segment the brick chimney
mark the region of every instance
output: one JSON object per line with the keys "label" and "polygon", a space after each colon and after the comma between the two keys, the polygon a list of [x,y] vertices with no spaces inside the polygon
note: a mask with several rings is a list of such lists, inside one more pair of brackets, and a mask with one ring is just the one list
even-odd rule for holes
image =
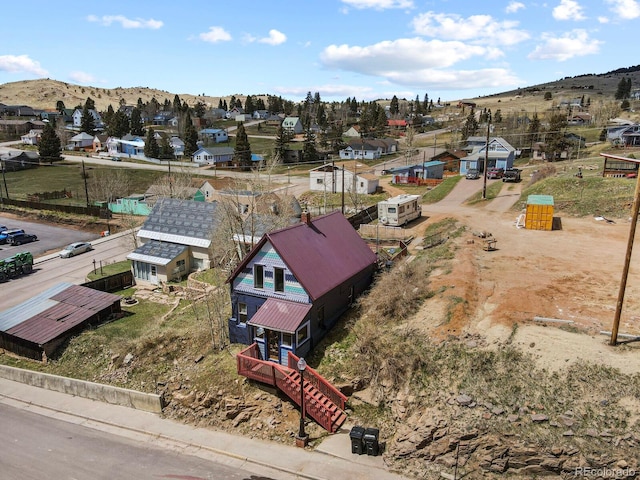
{"label": "brick chimney", "polygon": [[310,225],[311,223],[311,216],[309,212],[310,211],[304,210],[301,215],[301,222],[305,224]]}

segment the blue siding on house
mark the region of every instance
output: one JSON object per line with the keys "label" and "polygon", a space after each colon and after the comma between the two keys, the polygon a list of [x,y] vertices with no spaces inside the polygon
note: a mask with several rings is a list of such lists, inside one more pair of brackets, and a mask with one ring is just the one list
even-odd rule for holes
{"label": "blue siding on house", "polygon": [[[236,278],[233,283],[233,290],[239,293],[244,293],[269,297],[286,298],[284,299],[301,303],[310,303],[311,301],[307,293],[295,277],[288,269],[286,265],[268,242],[254,257],[245,269]],[[281,268],[285,269],[285,289],[284,293],[274,291],[274,281],[273,276],[274,268]],[[254,265],[264,265],[264,278],[263,282],[264,288],[260,289],[254,288],[254,277],[253,275]]]}

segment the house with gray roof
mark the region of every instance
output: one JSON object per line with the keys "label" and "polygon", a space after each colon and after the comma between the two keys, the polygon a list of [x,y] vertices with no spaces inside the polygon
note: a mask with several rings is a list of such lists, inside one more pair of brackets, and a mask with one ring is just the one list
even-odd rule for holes
{"label": "house with gray roof", "polygon": [[487,160],[487,168],[502,168],[505,170],[512,168],[515,160],[516,152],[515,148],[501,137],[490,137],[488,144],[486,137],[468,137],[467,141],[467,145],[464,150],[471,152],[460,161],[460,175],[465,175],[470,169],[475,169],[479,172],[483,172],[485,160]]}
{"label": "house with gray roof", "polygon": [[212,259],[211,248],[212,238],[218,223],[216,214],[217,202],[200,202],[170,198],[159,198],[155,204],[147,219],[136,235],[142,244],[126,257],[131,260],[134,276],[137,282],[160,284],[168,281],[179,280],[191,272],[210,268]]}
{"label": "house with gray roof", "polygon": [[376,256],[339,210],[313,219],[307,211],[303,213],[301,223],[267,233],[244,258],[227,280],[231,291],[232,315],[229,321],[230,340],[234,343],[257,344],[262,359],[286,365],[289,351],[299,356],[306,356],[331,329],[353,301],[370,285],[376,268]]}
{"label": "house with gray roof", "polygon": [[283,130],[293,134],[299,134],[303,132],[303,126],[301,122],[299,117],[287,117],[282,121],[282,126]]}

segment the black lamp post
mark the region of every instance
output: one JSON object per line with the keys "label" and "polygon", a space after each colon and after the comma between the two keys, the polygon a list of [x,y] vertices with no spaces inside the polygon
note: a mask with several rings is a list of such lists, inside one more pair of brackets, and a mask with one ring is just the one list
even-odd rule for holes
{"label": "black lamp post", "polygon": [[304,391],[304,372],[307,366],[305,359],[301,357],[298,361],[297,365],[300,375],[300,399],[301,413],[299,430],[298,435],[296,438],[296,445],[300,447],[305,447],[308,441],[308,437],[305,431],[304,416],[305,418]]}

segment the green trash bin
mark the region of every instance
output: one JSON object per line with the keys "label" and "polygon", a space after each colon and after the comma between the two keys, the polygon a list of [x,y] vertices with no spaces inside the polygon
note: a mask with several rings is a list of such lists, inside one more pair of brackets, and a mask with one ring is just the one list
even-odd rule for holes
{"label": "green trash bin", "polygon": [[349,435],[351,440],[351,450],[352,454],[356,454],[361,455],[365,453],[363,439],[365,431],[365,428],[358,426],[354,426],[351,430]]}

